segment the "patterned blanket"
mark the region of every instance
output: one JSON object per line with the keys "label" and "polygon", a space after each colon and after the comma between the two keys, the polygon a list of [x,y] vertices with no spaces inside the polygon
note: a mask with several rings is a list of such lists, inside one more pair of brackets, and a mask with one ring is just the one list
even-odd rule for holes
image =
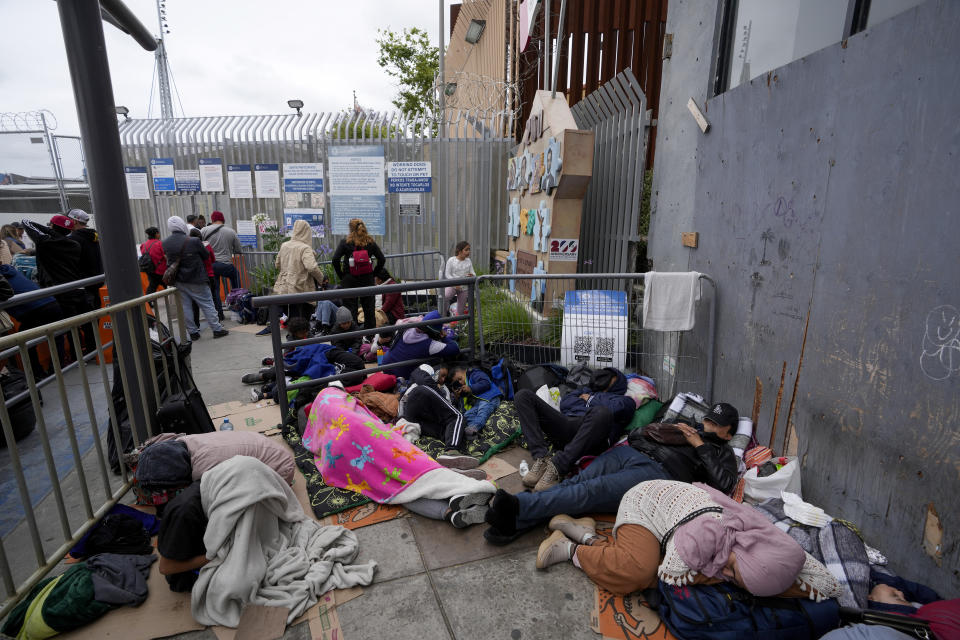
{"label": "patterned blanket", "polygon": [[[519,419],[513,401],[502,401],[500,405],[494,412],[488,420],[485,427],[478,433],[478,439],[468,443],[465,453],[477,458],[481,464],[508,445],[521,434]],[[447,449],[442,440],[427,436],[422,436],[416,443],[418,447],[434,458]]]}

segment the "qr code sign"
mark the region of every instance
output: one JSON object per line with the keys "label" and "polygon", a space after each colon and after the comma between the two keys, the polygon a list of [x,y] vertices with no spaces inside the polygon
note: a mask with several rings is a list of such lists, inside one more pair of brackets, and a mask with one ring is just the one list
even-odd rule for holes
{"label": "qr code sign", "polygon": [[593,340],[592,336],[576,336],[574,342],[574,346],[573,348],[575,360],[579,362],[589,360],[591,354],[593,349]]}
{"label": "qr code sign", "polygon": [[597,362],[612,362],[613,360],[615,342],[615,338],[611,337],[597,337],[595,344],[595,355]]}

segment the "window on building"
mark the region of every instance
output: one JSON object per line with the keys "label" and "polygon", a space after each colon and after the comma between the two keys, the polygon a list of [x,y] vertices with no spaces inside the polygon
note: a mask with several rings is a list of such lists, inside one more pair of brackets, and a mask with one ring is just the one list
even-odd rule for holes
{"label": "window on building", "polygon": [[714,93],[719,94],[783,65],[821,49],[917,5],[925,0],[727,0],[724,9]]}

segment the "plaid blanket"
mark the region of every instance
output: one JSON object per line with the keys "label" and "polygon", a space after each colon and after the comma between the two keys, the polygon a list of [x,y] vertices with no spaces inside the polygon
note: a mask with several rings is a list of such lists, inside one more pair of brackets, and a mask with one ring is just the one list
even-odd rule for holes
{"label": "plaid blanket", "polygon": [[842,593],[838,600],[841,606],[867,608],[867,597],[870,590],[870,567],[864,543],[857,533],[845,524],[835,520],[821,528],[807,526],[793,520],[785,514],[782,499],[772,498],[754,506],[776,526],[787,533],[807,552],[824,564],[840,585]]}

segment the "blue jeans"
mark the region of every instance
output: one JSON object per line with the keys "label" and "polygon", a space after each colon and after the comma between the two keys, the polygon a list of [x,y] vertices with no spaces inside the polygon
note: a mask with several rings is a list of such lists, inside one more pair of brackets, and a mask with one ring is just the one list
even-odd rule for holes
{"label": "blue jeans", "polygon": [[322,325],[325,325],[331,328],[335,323],[335,319],[336,313],[339,307],[336,304],[329,300],[318,301],[314,314],[314,318]]}
{"label": "blue jeans", "polygon": [[224,329],[218,319],[216,309],[214,305],[209,285],[205,283],[201,284],[178,281],[175,285],[179,293],[184,313],[186,327],[189,334],[199,333],[199,328],[191,312],[191,302],[195,302],[203,312],[206,321],[211,330],[218,331]]}
{"label": "blue jeans", "polygon": [[217,290],[219,295],[219,279],[226,276],[229,280],[231,289],[235,289],[239,287],[239,275],[235,266],[231,263],[218,262],[214,261],[213,266],[214,275],[218,281],[218,285]]}
{"label": "blue jeans", "polygon": [[501,397],[497,397],[491,400],[478,399],[474,406],[463,414],[468,428],[472,426],[479,430],[483,429],[487,421],[492,414],[499,406],[501,401]]}
{"label": "blue jeans", "polygon": [[629,489],[642,482],[657,479],[671,479],[659,463],[628,445],[614,447],[598,456],[584,471],[547,490],[537,493],[525,492],[518,494],[519,508],[517,519],[517,529],[533,526],[555,515],[564,514],[575,516],[588,513],[617,513],[621,499]]}

